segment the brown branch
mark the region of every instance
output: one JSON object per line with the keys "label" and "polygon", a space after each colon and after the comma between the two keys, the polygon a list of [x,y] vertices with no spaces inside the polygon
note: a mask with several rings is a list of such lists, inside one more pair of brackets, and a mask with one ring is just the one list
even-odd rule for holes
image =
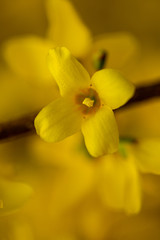
{"label": "brown branch", "polygon": [[143,101],[151,99],[151,98],[160,97],[160,82],[158,82],[151,85],[145,86],[141,86],[137,87],[134,95],[127,103],[120,108],[118,109],[120,109],[124,108],[129,107],[134,104],[136,104]]}
{"label": "brown branch", "polygon": [[[0,142],[5,141],[12,140],[18,137],[21,137],[27,134],[31,134],[35,133],[34,123],[34,119],[36,115],[37,115],[39,111],[35,112],[37,113],[33,113],[23,117],[9,122],[1,123],[0,126]],[[155,97],[160,97],[160,82],[147,86],[143,86],[137,87],[137,88],[133,97],[124,105],[118,109],[116,110],[123,109],[129,107],[134,104],[136,104],[143,101],[148,100]]]}
{"label": "brown branch", "polygon": [[25,135],[35,133],[34,123],[34,119],[38,113],[39,112],[31,114],[30,114],[21,118],[17,119],[7,122],[1,123],[0,126],[0,142],[8,140],[12,140],[21,136],[21,137]]}

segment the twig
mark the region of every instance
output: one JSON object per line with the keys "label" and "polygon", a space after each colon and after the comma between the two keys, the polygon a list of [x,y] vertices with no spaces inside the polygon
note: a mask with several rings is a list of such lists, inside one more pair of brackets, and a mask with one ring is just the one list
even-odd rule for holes
{"label": "twig", "polygon": [[136,104],[143,101],[151,99],[151,98],[160,97],[160,82],[158,82],[152,85],[145,86],[141,86],[137,87],[134,95],[127,103],[120,108],[120,109],[123,108],[129,107],[134,104]]}
{"label": "twig", "polygon": [[17,119],[7,122],[1,123],[0,126],[0,142],[8,140],[12,140],[16,138],[21,136],[21,137],[25,135],[35,133],[34,123],[34,119],[38,113],[30,114],[21,118]]}
{"label": "twig", "polygon": [[[11,140],[12,140],[18,137],[21,137],[27,134],[31,134],[35,133],[34,123],[34,119],[36,115],[37,115],[39,111],[36,112],[18,119],[12,120],[14,121],[5,122],[0,124],[0,142]],[[137,87],[134,95],[127,103],[115,111],[120,110],[131,106],[134,104],[138,104],[138,103],[143,101],[148,100],[155,97],[160,97],[160,82],[147,86],[141,86]]]}

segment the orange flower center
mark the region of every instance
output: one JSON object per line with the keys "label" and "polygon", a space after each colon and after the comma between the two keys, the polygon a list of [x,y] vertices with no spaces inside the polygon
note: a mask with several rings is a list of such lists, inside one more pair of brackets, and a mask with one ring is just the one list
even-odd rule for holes
{"label": "orange flower center", "polygon": [[77,94],[75,98],[75,101],[77,105],[78,105],[81,112],[85,115],[95,113],[99,108],[101,104],[99,97],[97,93],[94,89],[90,88],[86,89],[84,89],[80,91],[81,92]]}

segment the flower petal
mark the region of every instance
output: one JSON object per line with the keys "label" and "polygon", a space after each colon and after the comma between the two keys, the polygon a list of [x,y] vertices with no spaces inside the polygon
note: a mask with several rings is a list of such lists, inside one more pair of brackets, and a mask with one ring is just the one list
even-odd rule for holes
{"label": "flower petal", "polygon": [[104,106],[92,116],[90,118],[86,119],[82,125],[82,133],[83,133],[86,146],[89,152],[92,156],[97,157],[102,156],[102,155],[115,152],[118,148],[118,131],[116,122],[112,111],[109,107],[105,106]]}
{"label": "flower petal", "polygon": [[16,75],[12,72],[8,70],[8,68],[2,70],[0,66],[0,121],[3,122],[8,121],[20,118],[23,116],[36,112],[37,112],[37,109],[41,109],[46,105],[52,101],[59,97],[59,91],[57,87],[51,87],[51,85],[40,84],[40,81],[35,84],[29,84],[26,80],[21,77]]}
{"label": "flower petal", "polygon": [[106,104],[112,108],[113,109],[115,109],[126,103],[133,95],[134,93],[134,89],[135,89],[132,83],[127,80],[118,72],[112,69],[104,69],[99,71],[94,74],[91,80],[98,93],[100,97],[104,102]]}
{"label": "flower petal", "polygon": [[138,143],[133,146],[133,153],[136,157],[136,162],[140,170],[143,172],[156,174],[160,174],[160,139],[158,138],[155,138],[151,139],[144,139],[138,140]]}
{"label": "flower petal", "polygon": [[98,188],[104,204],[113,208],[116,208],[120,210],[124,210],[128,213],[135,213],[139,211],[140,210],[141,200],[138,173],[134,163],[135,162],[130,159],[124,159],[117,154],[112,154],[114,155],[109,155],[102,158],[101,160],[101,164],[99,164],[100,168],[98,169],[99,171],[99,186]]}
{"label": "flower petal", "polygon": [[80,113],[72,103],[72,102],[64,98],[58,98],[58,99],[48,105],[40,111],[40,112],[35,119],[35,127],[38,135],[43,139],[48,142],[56,142],[62,140],[67,137],[75,133],[80,130],[81,120],[82,117]]}
{"label": "flower petal", "polygon": [[48,40],[39,37],[33,36],[27,36],[25,37],[14,38],[5,43],[3,51],[4,56],[8,64],[14,72],[19,75],[26,78],[30,79],[37,78],[39,79],[46,78],[44,79],[51,78],[51,76],[47,67],[46,61],[46,57],[50,48],[55,46]]}
{"label": "flower petal", "polygon": [[63,96],[79,88],[81,88],[89,86],[90,82],[90,78],[88,73],[80,63],[73,57],[68,49],[64,47],[58,47],[54,49],[50,49],[48,57],[48,66],[51,73],[58,85],[59,86],[61,95]]}
{"label": "flower petal", "polygon": [[51,39],[58,45],[67,47],[72,53],[74,56],[79,58],[85,55],[88,51],[91,45],[92,40],[90,32],[79,17],[76,11],[72,5],[70,1],[64,0],[46,0],[47,4],[46,4],[49,21],[50,25],[49,24],[48,34]]}
{"label": "flower petal", "polygon": [[103,50],[107,55],[106,64],[105,62],[104,68],[114,68],[120,70],[124,69],[123,70],[126,74],[126,70],[128,70],[138,56],[139,51],[139,46],[137,41],[135,37],[130,34],[126,32],[117,32],[115,33],[102,34],[94,38],[94,42],[91,53],[87,57],[87,62],[85,58],[85,60],[88,67],[91,71],[93,73],[94,73],[96,69],[95,69],[92,61],[90,60],[95,58],[96,54],[97,53],[101,50]]}
{"label": "flower petal", "polygon": [[2,179],[0,179],[0,215],[4,215],[12,212],[16,210],[24,204],[28,199],[31,195],[32,191],[31,187],[23,183],[16,182],[12,182]]}

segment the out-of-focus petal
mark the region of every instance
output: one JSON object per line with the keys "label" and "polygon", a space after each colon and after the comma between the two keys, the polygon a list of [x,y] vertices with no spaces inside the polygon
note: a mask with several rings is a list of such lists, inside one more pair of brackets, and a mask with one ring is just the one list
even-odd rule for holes
{"label": "out-of-focus petal", "polygon": [[128,108],[121,109],[117,111],[116,112],[116,118],[119,130],[120,136],[127,136],[132,137],[137,139],[142,138],[147,138],[151,137],[152,138],[156,137],[160,137],[160,129],[159,125],[160,121],[160,100],[157,98],[151,100],[136,104],[135,105]]}
{"label": "out-of-focus petal", "polygon": [[112,69],[104,69],[99,71],[94,74],[91,80],[93,85],[96,89],[100,97],[104,102],[106,104],[112,108],[113,109],[115,109],[126,103],[133,95],[134,93],[134,89],[135,89],[132,83],[127,80],[118,72]]}
{"label": "out-of-focus petal", "polygon": [[17,182],[12,182],[2,179],[0,179],[0,215],[4,215],[12,212],[16,210],[22,206],[29,198],[30,197],[32,192],[32,188],[28,185],[23,183]]}
{"label": "out-of-focus petal", "polygon": [[47,67],[46,61],[46,57],[50,48],[54,47],[53,43],[46,39],[41,38],[37,36],[26,36],[24,37],[14,38],[5,43],[3,51],[4,57],[8,64],[15,73],[23,77],[28,78],[28,80],[39,79],[39,80],[44,79],[47,81],[48,78],[52,78]]}
{"label": "out-of-focus petal", "polygon": [[7,69],[2,70],[0,65],[0,80],[1,78],[0,85],[0,121],[3,122],[15,119],[37,111],[37,110],[42,108],[49,103],[58,97],[59,97],[59,94],[58,87],[52,87],[49,85],[33,84],[28,84],[28,82],[24,79],[19,76],[20,77],[18,77]]}
{"label": "out-of-focus petal", "polygon": [[92,39],[89,31],[82,21],[79,17],[76,11],[72,5],[70,1],[64,0],[46,0],[47,4],[46,4],[49,21],[50,25],[49,24],[48,35],[58,46],[64,46],[68,48],[72,53],[74,56],[79,58],[85,55],[88,51],[91,46]]}
{"label": "out-of-focus petal", "polygon": [[90,78],[88,73],[80,63],[73,57],[68,49],[64,47],[57,47],[54,49],[50,49],[49,54],[47,59],[48,61],[48,66],[51,73],[53,77],[59,86],[61,95],[63,96],[72,92],[73,91],[77,90],[77,89],[89,86],[90,80]]}
{"label": "out-of-focus petal", "polygon": [[156,174],[160,174],[160,138],[150,138],[148,139],[142,139],[138,140],[137,144],[134,145],[133,148],[134,153],[136,158],[136,162],[140,170],[143,172],[151,173]]}
{"label": "out-of-focus petal", "polygon": [[92,50],[88,56],[85,60],[85,63],[90,72],[95,72],[93,62],[95,54],[100,50],[101,50],[105,51],[107,55],[106,62],[104,66],[104,67],[113,68],[121,70],[123,69],[123,72],[126,72],[126,69],[130,68],[130,66],[134,64],[135,58],[137,59],[139,51],[139,45],[135,37],[130,34],[126,32],[115,32],[117,33],[102,34],[104,35],[97,36],[94,40]]}
{"label": "out-of-focus petal", "polygon": [[82,117],[80,113],[75,107],[75,105],[70,101],[64,98],[58,98],[58,99],[48,105],[40,111],[40,112],[35,119],[35,125],[38,135],[43,139],[48,142],[56,142],[62,140],[67,137],[75,133],[80,130],[81,123]]}
{"label": "out-of-focus petal", "polygon": [[141,203],[140,190],[138,173],[136,168],[134,162],[129,159],[125,159],[121,158],[118,154],[112,154],[114,155],[110,155],[103,157],[101,164],[98,165],[100,166],[99,173],[99,192],[102,198],[102,201],[108,206],[119,209],[120,210],[124,210],[128,213],[135,213],[139,212]]}
{"label": "out-of-focus petal", "polygon": [[105,106],[104,106],[93,115],[86,119],[82,125],[82,133],[83,133],[86,146],[90,154],[95,157],[101,156],[105,154],[112,153],[116,151],[118,147],[118,131],[115,119],[112,111],[109,107]]}
{"label": "out-of-focus petal", "polygon": [[160,67],[159,69],[160,63],[160,57],[159,59],[160,53],[160,49],[156,47],[151,44],[151,46],[149,45],[143,46],[142,51],[143,51],[139,58],[137,60],[133,70],[131,70],[128,77],[129,77],[134,84],[139,85],[153,84],[153,83],[158,81],[160,74]]}

